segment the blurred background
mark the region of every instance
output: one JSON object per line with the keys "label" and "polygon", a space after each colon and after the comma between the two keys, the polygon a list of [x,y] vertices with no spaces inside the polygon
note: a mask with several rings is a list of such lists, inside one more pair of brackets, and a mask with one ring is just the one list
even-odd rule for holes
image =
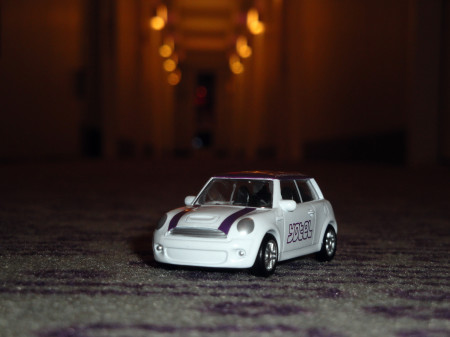
{"label": "blurred background", "polygon": [[295,160],[322,159],[366,161],[411,165],[450,164],[450,1],[444,0],[148,0],[2,0],[1,4],[0,30],[0,162],[90,158],[157,158],[171,156],[191,157],[201,153],[224,158]]}

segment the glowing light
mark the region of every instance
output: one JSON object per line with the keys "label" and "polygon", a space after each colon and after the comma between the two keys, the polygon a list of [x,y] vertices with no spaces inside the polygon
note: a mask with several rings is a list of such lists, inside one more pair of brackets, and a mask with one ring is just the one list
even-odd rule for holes
{"label": "glowing light", "polygon": [[172,54],[171,58],[166,59],[163,63],[163,67],[167,72],[171,72],[175,70],[178,64],[178,55],[174,53],[175,54]]}
{"label": "glowing light", "polygon": [[172,53],[172,48],[169,48],[171,47],[165,44],[161,46],[160,46],[159,50],[159,54],[163,57],[165,58],[169,57]]}
{"label": "glowing light", "polygon": [[156,11],[156,15],[151,18],[150,21],[150,27],[155,30],[161,30],[164,28],[167,21],[168,14],[167,13],[167,8],[166,6],[162,4],[157,7]]}
{"label": "glowing light", "polygon": [[242,36],[239,36],[236,42],[236,51],[238,52],[239,56],[243,58],[247,58],[251,56],[252,52],[252,48],[248,45],[247,39],[246,37],[241,35]]}
{"label": "glowing light", "polygon": [[168,17],[168,12],[167,7],[163,4],[162,4],[157,7],[157,16],[161,17],[164,21],[166,24]]}
{"label": "glowing light", "polygon": [[150,24],[151,28],[158,31],[163,29],[165,25],[165,23],[163,19],[158,16],[155,16],[150,19]]}
{"label": "glowing light", "polygon": [[254,35],[258,35],[264,32],[265,30],[265,24],[260,21],[259,20],[259,14],[257,10],[258,9],[252,8],[247,12],[247,26],[250,32]]}
{"label": "glowing light", "polygon": [[175,70],[177,65],[175,61],[171,59],[168,59],[163,62],[163,67],[167,72],[171,72]]}
{"label": "glowing light", "polygon": [[244,71],[244,67],[239,58],[236,54],[232,54],[229,59],[229,66],[231,71],[235,74],[240,74]]}
{"label": "glowing light", "polygon": [[249,27],[250,32],[255,35],[257,35],[261,34],[265,31],[265,27],[264,24],[258,21],[259,22],[253,22]]}
{"label": "glowing light", "polygon": [[230,54],[229,60],[229,64],[230,66],[235,63],[237,62],[241,62],[239,61],[239,57],[235,54],[232,54],[231,56]]}
{"label": "glowing light", "polygon": [[259,21],[259,14],[257,10],[258,9],[252,8],[248,10],[247,15],[247,24],[251,23],[252,22]]}
{"label": "glowing light", "polygon": [[159,53],[162,57],[166,58],[171,56],[173,52],[174,48],[174,42],[173,37],[167,37],[164,39],[164,43],[159,49]]}
{"label": "glowing light", "polygon": [[167,79],[169,84],[173,86],[177,85],[180,82],[181,78],[181,71],[178,69],[169,74]]}
{"label": "glowing light", "polygon": [[244,71],[244,67],[242,63],[238,62],[240,63],[234,63],[231,67],[231,71],[235,74],[240,74]]}

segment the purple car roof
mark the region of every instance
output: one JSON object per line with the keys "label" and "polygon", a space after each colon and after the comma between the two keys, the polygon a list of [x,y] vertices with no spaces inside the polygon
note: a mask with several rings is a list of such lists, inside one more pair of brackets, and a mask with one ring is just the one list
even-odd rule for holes
{"label": "purple car roof", "polygon": [[274,171],[264,170],[262,171],[249,171],[231,172],[214,176],[216,178],[228,178],[263,179],[281,179],[279,180],[288,179],[309,179],[312,177],[296,172],[292,172]]}

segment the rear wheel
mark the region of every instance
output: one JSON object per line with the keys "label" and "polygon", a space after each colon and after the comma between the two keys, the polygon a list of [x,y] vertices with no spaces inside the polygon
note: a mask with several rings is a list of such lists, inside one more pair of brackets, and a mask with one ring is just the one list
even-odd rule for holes
{"label": "rear wheel", "polygon": [[275,239],[271,234],[267,234],[264,238],[259,249],[254,265],[252,269],[253,273],[257,276],[267,277],[273,274],[276,268],[277,263],[278,259],[278,247],[277,243]]}
{"label": "rear wheel", "polygon": [[333,258],[336,252],[337,244],[337,236],[335,231],[333,227],[329,226],[326,231],[323,240],[321,249],[317,254],[317,259],[322,262],[327,261],[331,261]]}

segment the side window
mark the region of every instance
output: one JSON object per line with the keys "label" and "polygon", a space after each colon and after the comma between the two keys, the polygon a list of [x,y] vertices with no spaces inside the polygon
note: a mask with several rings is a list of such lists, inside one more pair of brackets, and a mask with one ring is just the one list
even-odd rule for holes
{"label": "side window", "polygon": [[303,202],[305,202],[312,201],[318,199],[318,198],[315,191],[308,180],[296,180]]}
{"label": "side window", "polygon": [[281,195],[283,200],[293,200],[297,203],[300,203],[301,201],[297,188],[293,180],[280,180]]}

